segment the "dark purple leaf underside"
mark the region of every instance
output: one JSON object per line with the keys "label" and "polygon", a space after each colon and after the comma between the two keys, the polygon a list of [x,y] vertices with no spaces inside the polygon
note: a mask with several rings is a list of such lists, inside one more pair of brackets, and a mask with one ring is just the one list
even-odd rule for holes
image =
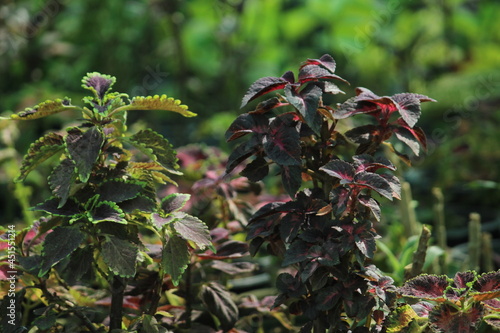
{"label": "dark purple leaf underside", "polygon": [[83,133],[79,130],[74,130],[69,132],[65,139],[66,141],[67,149],[71,158],[74,162],[81,181],[85,183],[89,178],[93,167],[99,155],[104,139],[103,135],[97,127],[92,127]]}
{"label": "dark purple leaf underside", "polygon": [[249,88],[242,100],[241,108],[247,104],[254,99],[258,97],[273,91],[276,90],[283,89],[287,84],[291,83],[282,77],[263,77],[254,82]]}
{"label": "dark purple leaf underside", "polygon": [[309,127],[318,135],[320,131],[322,123],[322,118],[321,114],[317,111],[322,92],[321,88],[316,85],[310,85],[305,88],[299,93],[294,89],[292,89],[292,86],[287,86],[285,89],[285,95],[290,103],[297,109],[302,116]]}
{"label": "dark purple leaf underside", "polygon": [[340,290],[339,289],[339,285],[335,285],[335,286],[324,288],[319,292],[315,299],[317,309],[323,311],[329,310],[335,306],[339,300],[341,296]]}
{"label": "dark purple leaf underside", "polygon": [[406,297],[413,297],[428,300],[441,301],[445,301],[444,294],[445,290],[449,285],[447,276],[442,275],[440,276],[423,274],[406,282],[402,287],[398,289],[399,293]]}
{"label": "dark purple leaf underside", "polygon": [[257,182],[263,179],[269,172],[269,165],[265,158],[258,156],[257,158],[247,165],[243,171],[241,173],[242,176],[247,177],[250,181],[255,182]]}
{"label": "dark purple leaf underside", "polygon": [[250,113],[246,113],[237,117],[230,126],[227,130],[225,134],[226,141],[229,142],[250,133],[258,133],[262,134],[267,132],[267,129],[269,124],[268,120],[265,116],[261,114]]}

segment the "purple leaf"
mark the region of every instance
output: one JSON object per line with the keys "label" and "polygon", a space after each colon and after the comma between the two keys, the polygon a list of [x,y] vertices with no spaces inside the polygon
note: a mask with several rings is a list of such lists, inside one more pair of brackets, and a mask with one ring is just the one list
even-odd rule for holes
{"label": "purple leaf", "polygon": [[261,156],[257,156],[257,158],[247,165],[241,173],[241,175],[245,177],[249,180],[253,182],[257,182],[263,179],[268,174],[269,170],[269,164],[265,158]]}
{"label": "purple leaf", "polygon": [[162,199],[161,204],[161,208],[168,214],[178,211],[184,207],[184,206],[190,198],[190,194],[174,193],[171,194]]}
{"label": "purple leaf", "polygon": [[338,302],[341,297],[341,289],[344,287],[339,283],[330,287],[322,288],[318,294],[315,298],[316,306],[318,310],[325,311],[332,309]]}
{"label": "purple leaf", "polygon": [[283,185],[287,193],[292,197],[294,197],[296,192],[298,191],[301,185],[302,181],[301,174],[302,174],[301,167],[292,165],[293,166],[287,166],[283,165],[281,168],[281,177]]}
{"label": "purple leaf", "polygon": [[439,276],[433,275],[423,274],[412,279],[406,282],[402,287],[398,288],[398,293],[405,297],[411,297],[434,301],[441,302],[445,300],[444,293],[449,284],[448,278],[444,275]]}
{"label": "purple leaf", "polygon": [[393,196],[392,195],[393,191],[390,185],[385,178],[375,173],[367,172],[362,171],[356,174],[354,178],[354,183],[361,186],[370,188],[392,201]]}
{"label": "purple leaf", "polygon": [[297,109],[304,119],[307,125],[318,135],[320,131],[322,123],[322,118],[321,114],[317,111],[322,93],[321,88],[316,85],[311,84],[299,92],[294,89],[290,86],[285,87],[285,95],[288,101]]}
{"label": "purple leaf", "polygon": [[381,131],[379,126],[374,125],[370,124],[356,127],[345,132],[344,135],[352,141],[359,144],[366,144],[374,141],[378,141],[378,137],[380,136]]}
{"label": "purple leaf", "polygon": [[215,282],[210,282],[201,286],[200,297],[207,310],[208,309],[219,321],[221,328],[225,331],[231,330],[234,326],[239,317],[238,308],[232,299],[230,293],[221,285]]}
{"label": "purple leaf", "polygon": [[329,175],[337,178],[349,181],[353,181],[355,174],[355,170],[353,166],[349,163],[341,160],[334,160],[329,162],[320,169]]}
{"label": "purple leaf", "polygon": [[484,308],[481,303],[475,303],[467,312],[459,311],[453,306],[449,304],[444,304],[435,306],[429,315],[429,319],[432,329],[437,332],[441,332],[445,333],[449,332],[472,333],[476,332],[484,312]]}
{"label": "purple leaf", "polygon": [[368,208],[369,208],[373,215],[376,219],[378,221],[380,221],[381,213],[381,211],[379,203],[374,199],[370,197],[366,196],[359,196],[358,199],[359,203]]}
{"label": "purple leaf", "polygon": [[334,73],[336,68],[336,63],[332,56],[328,54],[324,54],[320,59],[308,59],[300,68],[304,67],[308,65],[314,65],[321,66],[326,69],[331,73]]}
{"label": "purple leaf", "polygon": [[82,80],[82,86],[87,89],[89,89],[95,92],[99,99],[103,99],[106,93],[109,91],[116,80],[114,76],[105,75],[95,72],[92,73],[88,73]]}
{"label": "purple leaf", "polygon": [[338,109],[333,112],[333,117],[337,119],[342,119],[347,118],[356,114],[370,113],[380,111],[377,105],[373,103],[369,102],[362,101],[358,101],[356,97],[352,97],[343,103],[339,105]]}
{"label": "purple leaf", "polygon": [[[284,257],[282,264],[283,267],[298,263],[309,259],[312,254],[310,250],[311,246],[307,243],[301,240],[297,240],[292,242],[290,246],[287,250]],[[318,255],[318,253],[315,254]]]}
{"label": "purple leaf", "polygon": [[253,113],[247,113],[239,116],[233,122],[228,129],[225,134],[226,141],[229,142],[250,133],[257,133],[262,134],[266,133],[268,129],[269,123],[268,119],[264,115]]}
{"label": "purple leaf", "polygon": [[271,122],[268,134],[265,136],[263,141],[265,150],[269,158],[278,164],[285,166],[290,166],[292,165],[301,166],[301,150],[299,133],[294,122],[294,115],[287,113],[289,114],[284,114],[277,117]]}
{"label": "purple leaf", "polygon": [[246,93],[242,100],[241,107],[242,108],[252,100],[258,97],[273,91],[276,90],[283,89],[286,85],[290,84],[289,80],[291,76],[285,72],[284,77],[264,77],[259,79],[252,84]]}
{"label": "purple leaf", "polygon": [[426,96],[412,93],[402,93],[393,95],[392,98],[397,104],[398,110],[401,116],[410,127],[413,128],[419,118],[421,113],[420,102],[431,101],[435,102],[436,101]]}
{"label": "purple leaf", "polygon": [[299,297],[307,292],[305,285],[298,276],[294,276],[288,273],[281,273],[277,278],[276,283],[276,287],[280,293],[287,295],[291,297]]}

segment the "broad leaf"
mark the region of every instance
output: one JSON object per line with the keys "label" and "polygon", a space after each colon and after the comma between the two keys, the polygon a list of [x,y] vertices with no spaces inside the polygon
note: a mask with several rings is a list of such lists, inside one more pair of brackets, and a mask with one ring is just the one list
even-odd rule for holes
{"label": "broad leaf", "polygon": [[327,70],[331,73],[333,74],[335,71],[336,67],[336,63],[332,56],[328,54],[324,54],[323,56],[318,59],[307,59],[304,63],[300,68],[302,69],[304,67],[310,65],[315,65],[320,66]]}
{"label": "broad leaf", "polygon": [[445,303],[435,306],[429,315],[429,319],[432,329],[436,332],[441,332],[446,333],[450,332],[471,333],[476,332],[484,312],[484,308],[481,303],[476,303],[466,312],[458,311],[454,306]]}
{"label": "broad leaf", "polygon": [[94,250],[92,246],[87,246],[83,248],[78,248],[72,253],[68,263],[64,268],[63,272],[60,272],[68,284],[72,285],[81,280],[89,271],[93,267],[94,257]]}
{"label": "broad leaf", "polygon": [[283,267],[302,262],[309,259],[311,254],[310,249],[311,246],[307,243],[301,240],[297,240],[292,242],[290,246],[287,250],[284,257],[282,264]]}
{"label": "broad leaf", "polygon": [[394,333],[409,332],[404,328],[407,328],[415,318],[419,317],[418,316],[411,306],[407,304],[398,307],[394,310],[390,314],[387,319],[387,333]]}
{"label": "broad leaf", "polygon": [[406,282],[402,287],[398,288],[398,293],[406,297],[411,297],[440,302],[442,302],[445,300],[444,293],[449,284],[448,278],[444,275],[439,276],[433,275],[424,274],[416,277]]}
{"label": "broad leaf", "polygon": [[185,240],[175,235],[171,235],[162,251],[162,267],[165,273],[171,275],[172,283],[177,286],[181,278],[189,263],[190,255],[188,246]]}
{"label": "broad leaf", "polygon": [[209,250],[203,253],[198,254],[198,256],[203,258],[216,260],[240,258],[248,255],[249,253],[248,251],[249,247],[247,243],[233,240],[229,240],[216,247],[216,255],[213,251]]}
{"label": "broad leaf", "polygon": [[315,298],[315,301],[317,309],[322,311],[326,311],[331,309],[337,304],[341,297],[341,290],[343,287],[339,282],[333,286],[322,288]]}
{"label": "broad leaf", "polygon": [[370,197],[364,196],[359,196],[358,199],[359,203],[370,209],[370,210],[377,221],[380,221],[381,215],[381,211],[379,203],[374,199]]}
{"label": "broad leaf", "polygon": [[300,137],[294,122],[293,115],[291,114],[284,114],[274,119],[271,123],[269,128],[269,132],[264,139],[264,148],[269,158],[278,164],[288,166],[292,165],[301,166],[301,154]]}
{"label": "broad leaf", "polygon": [[155,96],[139,97],[135,97],[131,100],[129,105],[124,106],[117,109],[113,112],[117,112],[127,110],[161,110],[172,111],[180,114],[186,117],[193,117],[197,114],[189,111],[187,106],[181,104],[181,101],[165,95],[153,95]]}
{"label": "broad leaf", "polygon": [[393,191],[392,188],[386,179],[379,175],[375,173],[362,171],[356,174],[353,180],[354,184],[361,186],[370,188],[374,190],[383,196],[392,201],[393,195],[392,196]]}
{"label": "broad leaf", "polygon": [[353,128],[344,133],[345,136],[352,141],[359,144],[365,144],[369,143],[373,141],[380,136],[380,130],[378,126],[370,124],[364,125]]}
{"label": "broad leaf", "polygon": [[395,129],[394,128],[393,132],[397,139],[405,144],[411,149],[413,153],[417,156],[419,155],[420,146],[419,142],[410,131],[405,128],[401,127],[399,127]]}
{"label": "broad leaf", "polygon": [[215,282],[211,282],[201,286],[200,297],[206,308],[219,320],[221,328],[225,331],[228,331],[232,329],[239,318],[239,313],[238,308],[232,299],[230,293],[221,285]]}
{"label": "broad leaf", "polygon": [[246,113],[237,117],[230,126],[227,130],[225,134],[226,141],[229,142],[250,133],[257,133],[262,134],[267,133],[269,125],[269,121],[266,116],[261,114],[251,113]]}
{"label": "broad leaf", "polygon": [[54,195],[60,198],[58,208],[61,208],[66,202],[68,198],[70,192],[71,186],[75,178],[75,165],[73,161],[69,159],[64,159],[52,172],[48,178],[48,182],[52,192]]}
{"label": "broad leaf", "polygon": [[300,166],[296,166],[292,165],[293,166],[281,166],[281,178],[283,186],[287,193],[293,198],[298,190],[299,190],[302,183],[301,173],[302,173]]}
{"label": "broad leaf", "polygon": [[175,230],[181,237],[185,239],[193,242],[201,249],[208,247],[212,247],[212,244],[209,230],[205,223],[193,216],[186,214],[182,214],[182,217],[175,221],[173,225]]}
{"label": "broad leaf", "polygon": [[64,148],[64,144],[63,137],[58,134],[51,132],[38,139],[38,140],[31,144],[29,149],[26,155],[24,156],[20,170],[20,175],[14,180],[19,181],[24,180],[29,173],[44,161],[58,153],[62,152]]}
{"label": "broad leaf", "polygon": [[473,289],[477,291],[477,292],[472,293],[472,297],[476,300],[480,301],[491,300],[495,298],[500,297],[500,271],[491,272],[485,273],[480,276],[476,280],[473,285]]}
{"label": "broad leaf", "polygon": [[412,128],[413,128],[419,118],[421,113],[420,104],[422,102],[430,101],[435,102],[435,100],[423,95],[411,93],[402,93],[393,95],[392,98],[397,104],[398,111],[405,122]]}
{"label": "broad leaf", "polygon": [[294,276],[289,273],[281,273],[277,278],[276,283],[276,287],[280,293],[287,295],[291,297],[299,297],[306,294],[307,290],[304,283],[303,283],[298,276]]}
{"label": "broad leaf", "polygon": [[70,158],[74,161],[78,175],[79,175],[80,181],[84,183],[88,181],[94,165],[101,152],[101,148],[104,142],[104,137],[100,130],[96,127],[92,127],[83,133],[77,127],[70,130],[65,138],[66,145]]}
{"label": "broad leaf", "polygon": [[290,85],[285,88],[285,95],[287,99],[299,112],[302,116],[309,127],[319,136],[323,119],[321,115],[318,111],[319,102],[321,98],[322,92],[321,88],[316,85],[311,84],[306,87],[302,91],[298,92]]}
{"label": "broad leaf", "polygon": [[319,169],[330,175],[337,178],[349,181],[353,181],[355,174],[355,170],[353,166],[349,163],[341,160],[334,160],[329,162]]}
{"label": "broad leaf", "polygon": [[162,199],[161,203],[161,207],[167,215],[168,214],[178,211],[184,207],[184,206],[190,198],[191,196],[190,194],[174,193],[169,195]]}
{"label": "broad leaf", "polygon": [[80,230],[79,226],[66,226],[62,227],[57,227],[45,237],[42,253],[42,264],[38,276],[41,277],[45,275],[53,266],[68,256],[80,246],[85,236]]}
{"label": "broad leaf", "polygon": [[294,82],[290,82],[286,79],[292,78],[288,72],[281,77],[264,77],[259,79],[252,84],[249,88],[242,100],[241,104],[241,108],[248,104],[251,100],[275,90],[283,89],[287,85]]}
{"label": "broad leaf", "polygon": [[106,239],[102,246],[102,253],[103,259],[113,273],[122,277],[133,277],[136,272],[136,262],[138,253],[138,249],[134,244],[127,240],[121,239],[112,235],[106,235]]}
{"label": "broad leaf", "polygon": [[253,182],[257,182],[261,180],[268,175],[269,171],[269,164],[265,158],[257,155],[257,158],[247,165],[241,173],[241,175],[247,178]]}
{"label": "broad leaf", "polygon": [[248,262],[233,262],[231,263],[220,260],[215,260],[210,263],[210,267],[221,271],[227,274],[231,275],[235,275],[245,273],[249,273],[255,270],[256,266],[255,264]]}
{"label": "broad leaf", "polygon": [[143,188],[145,183],[130,179],[126,180],[122,179],[109,179],[111,180],[106,180],[101,183],[98,189],[98,193],[100,194],[100,200],[105,201],[111,201],[117,203],[132,199],[138,196]]}
{"label": "broad leaf", "polygon": [[113,202],[109,201],[101,201],[96,205],[90,215],[92,223],[97,223],[106,221],[124,224],[128,223],[125,218],[125,214],[117,204]]}
{"label": "broad leaf", "polygon": [[78,107],[71,105],[71,101],[68,97],[64,99],[48,100],[35,106],[31,108],[27,108],[23,111],[10,115],[11,119],[20,120],[29,120],[36,119],[52,115],[60,112],[79,109]]}
{"label": "broad leaf", "polygon": [[261,149],[259,140],[255,135],[248,141],[243,143],[234,149],[228,158],[228,161],[226,167],[226,173],[229,173],[235,169],[238,165],[251,156],[257,153]]}
{"label": "broad leaf", "polygon": [[57,216],[72,216],[76,214],[80,213],[79,205],[75,201],[70,198],[66,202],[63,206],[59,207],[60,203],[60,199],[56,197],[53,197],[48,199],[44,202],[37,205],[31,208],[31,210],[38,211],[44,211]]}
{"label": "broad leaf", "polygon": [[129,139],[130,143],[153,160],[159,163],[171,173],[176,174],[182,174],[177,169],[179,168],[177,161],[176,152],[168,141],[161,135],[150,129],[140,131],[131,137]]}

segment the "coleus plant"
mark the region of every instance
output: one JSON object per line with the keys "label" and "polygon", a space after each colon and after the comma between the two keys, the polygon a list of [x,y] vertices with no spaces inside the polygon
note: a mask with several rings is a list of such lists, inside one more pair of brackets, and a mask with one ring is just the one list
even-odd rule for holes
{"label": "coleus plant", "polygon": [[443,275],[421,275],[410,280],[397,290],[401,296],[420,300],[417,304],[405,304],[398,307],[389,319],[387,332],[423,332],[427,326],[434,332],[462,332],[467,333],[477,332],[481,324],[486,325],[490,330],[494,328],[500,329],[500,303],[498,299],[500,295],[500,271],[485,273],[479,276],[475,271],[457,272],[453,280]]}
{"label": "coleus plant", "polygon": [[[273,306],[287,305],[291,314],[302,315],[306,321],[300,332],[381,332],[384,328],[384,321],[394,304],[396,293],[392,281],[370,263],[375,251],[378,235],[372,223],[380,219],[379,197],[399,199],[401,186],[398,178],[389,173],[397,168],[384,156],[383,146],[387,145],[406,162],[411,161],[404,152],[396,151],[389,140],[395,139],[404,143],[415,153],[426,146],[425,134],[416,124],[421,112],[420,102],[433,101],[430,97],[411,93],[380,97],[365,88],[356,88],[356,95],[335,108],[324,104],[326,96],[342,93],[334,81],[347,82],[335,74],[336,63],[329,54],[317,59],[309,59],[300,66],[297,80],[291,71],[280,77],[264,77],[252,84],[243,99],[242,107],[251,101],[272,92],[283,91],[260,102],[256,108],[237,117],[226,132],[227,142],[246,136],[247,140],[239,144],[230,155],[226,170],[230,172],[250,158],[240,173],[255,182],[264,179],[272,170],[280,175],[284,189],[292,197],[290,201],[269,203],[258,210],[249,220],[248,233],[251,254],[256,254],[266,243],[268,252],[281,258],[287,271],[278,276],[276,286],[279,292]],[[342,119],[359,114],[374,116],[371,123],[353,128],[344,133],[339,132],[338,124]],[[348,153],[354,145],[355,153]]]}
{"label": "coleus plant", "polygon": [[[81,125],[67,128],[65,133],[53,132],[47,133],[31,145],[23,160],[18,181],[22,181],[38,166],[49,158],[58,157],[57,163],[47,180],[53,196],[31,209],[46,213],[33,230],[42,241],[38,246],[23,246],[24,231],[17,236],[19,269],[25,286],[18,294],[27,297],[38,289],[46,299],[46,307],[37,310],[38,322],[47,328],[63,318],[76,316],[88,331],[102,331],[103,324],[91,322],[96,313],[89,316],[88,309],[68,300],[64,294],[73,294],[72,284],[84,281],[90,286],[97,281],[109,286],[111,297],[109,330],[122,329],[124,293],[128,283],[133,281],[142,266],[156,265],[157,271],[149,301],[135,319],[135,324],[152,325],[162,290],[163,280],[167,275],[176,286],[190,261],[190,254],[194,248],[214,250],[208,228],[201,220],[182,211],[190,196],[186,194],[174,193],[159,199],[157,193],[157,184],[175,183],[170,176],[180,174],[176,153],[166,138],[151,129],[145,129],[133,134],[128,133],[126,123],[126,111],[168,110],[189,118],[196,115],[178,100],[164,96],[135,97],[130,99],[126,94],[113,92],[114,77],[93,72],[86,75],[82,81],[82,87],[90,91],[91,95],[83,98],[84,107],[74,106],[68,98],[47,101],[11,116],[14,120],[29,120],[41,118],[65,111],[80,111],[83,118]],[[159,253],[153,259],[142,234],[161,243]],[[54,291],[54,285],[63,285],[63,292]],[[87,297],[86,304],[92,303],[92,297]]]}

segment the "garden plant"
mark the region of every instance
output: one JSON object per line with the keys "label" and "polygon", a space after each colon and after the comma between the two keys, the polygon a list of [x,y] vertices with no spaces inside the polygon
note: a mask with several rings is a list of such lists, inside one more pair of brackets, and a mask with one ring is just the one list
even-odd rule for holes
{"label": "garden plant", "polygon": [[[427,145],[424,131],[416,125],[421,114],[421,103],[435,100],[413,92],[380,97],[367,88],[355,88],[356,95],[333,107],[329,105],[342,91],[335,82],[347,85],[347,81],[335,74],[336,63],[329,54],[317,59],[307,59],[296,74],[287,71],[282,77],[263,77],[252,84],[243,98],[242,107],[267,95],[254,109],[238,116],[226,131],[226,140],[240,142],[216,170],[205,170],[203,178],[184,192],[163,190],[185,182],[177,153],[165,137],[147,127],[131,134],[126,125],[127,111],[167,110],[189,117],[196,115],[177,100],[163,96],[133,97],[111,91],[115,77],[92,72],[83,78],[82,86],[93,94],[83,99],[84,107],[74,106],[68,98],[48,101],[10,116],[15,120],[37,119],[65,111],[81,111],[81,123],[62,132],[49,132],[32,144],[22,162],[18,182],[47,160],[56,164],[47,179],[52,196],[33,206],[32,210],[45,213],[33,225],[15,234],[4,228],[2,247],[6,252],[1,267],[4,280],[15,270],[18,288],[2,297],[2,325],[4,332],[51,331],[128,332],[230,332],[265,331],[265,324],[252,325],[255,319],[272,318],[281,331],[328,332],[475,332],[479,329],[500,327],[500,273],[459,272],[452,280],[443,275],[419,275],[399,287],[373,263],[382,211],[379,201],[401,199],[401,183],[395,175],[395,159],[411,164],[409,153],[418,155]],[[258,267],[244,257],[249,253],[255,256],[275,256],[283,267],[275,282],[277,293],[258,298],[251,293],[235,295],[227,277],[250,273]],[[278,176],[288,199],[268,200],[247,216],[252,207],[237,198],[239,192],[257,192]],[[186,158],[202,164],[203,158]],[[236,171],[247,179],[234,178]]]}

